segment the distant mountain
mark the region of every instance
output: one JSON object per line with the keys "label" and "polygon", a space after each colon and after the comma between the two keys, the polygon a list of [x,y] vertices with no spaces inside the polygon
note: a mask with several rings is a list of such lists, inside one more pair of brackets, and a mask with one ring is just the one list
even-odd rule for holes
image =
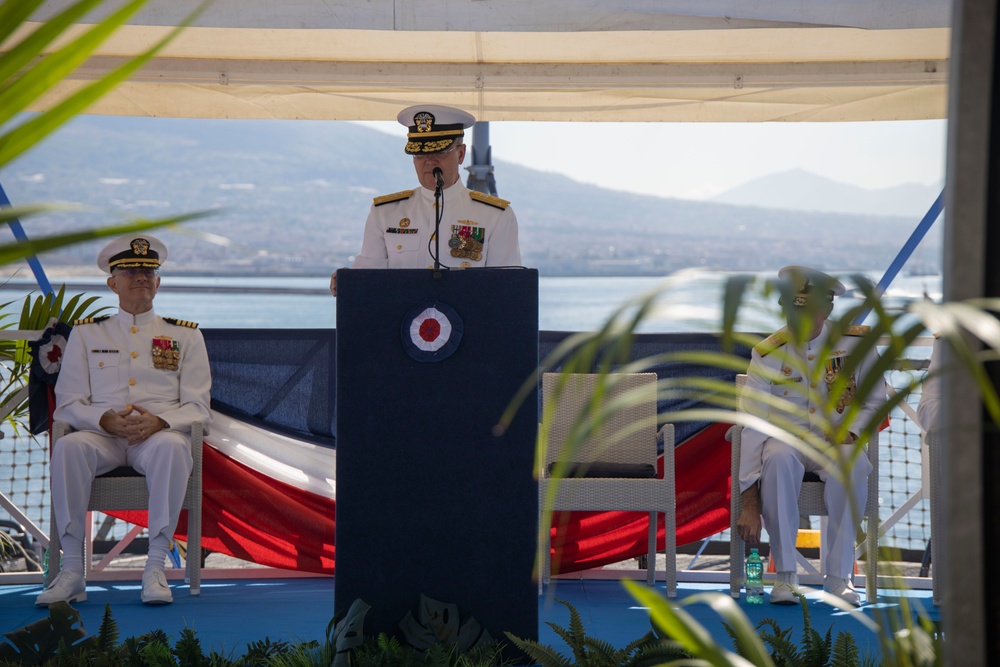
{"label": "distant mountain", "polygon": [[[200,210],[213,211],[210,217],[185,225],[182,230],[157,232],[169,245],[172,272],[262,275],[327,275],[335,268],[349,265],[361,245],[363,224],[374,196],[417,186],[411,160],[404,155],[399,138],[357,124],[342,122],[120,118],[83,115],[24,157],[0,170],[0,181],[14,204],[61,201],[81,204],[84,209],[33,217],[24,222],[29,237],[103,225],[136,216],[158,217]],[[887,268],[916,223],[914,216],[852,215],[660,198],[606,190],[561,176],[499,161],[494,167],[500,196],[511,201],[518,218],[523,262],[549,275],[661,275],[693,267],[740,271],[771,270],[794,262],[845,271],[866,271]],[[42,263],[52,268],[92,267],[99,243],[95,242],[46,254]],[[923,263],[935,269],[940,255],[940,235],[932,232],[922,245]],[[210,237],[192,235],[188,230],[203,232]]]}
{"label": "distant mountain", "polygon": [[712,202],[744,206],[802,211],[824,212],[854,215],[911,216],[918,220],[925,214],[941,191],[941,186],[928,186],[912,183],[884,189],[868,189],[835,181],[800,169],[796,169],[761,177],[712,197]]}

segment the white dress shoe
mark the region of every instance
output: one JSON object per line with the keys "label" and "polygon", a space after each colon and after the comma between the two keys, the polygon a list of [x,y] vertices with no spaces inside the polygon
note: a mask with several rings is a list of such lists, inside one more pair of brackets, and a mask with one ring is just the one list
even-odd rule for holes
{"label": "white dress shoe", "polygon": [[73,602],[77,601],[82,602],[87,599],[85,578],[80,574],[65,570],[61,570],[50,585],[36,598],[35,604],[39,606],[47,606],[58,601]]}
{"label": "white dress shoe", "polygon": [[824,591],[836,596],[847,603],[857,607],[861,607],[860,595],[854,588],[851,579],[835,577],[828,575],[824,577]]}
{"label": "white dress shoe", "polygon": [[769,600],[771,604],[780,604],[784,605],[799,604],[798,589],[798,582],[797,573],[793,572],[778,572],[776,575],[776,581],[771,591]]}
{"label": "white dress shoe", "polygon": [[172,594],[168,585],[164,571],[161,569],[152,569],[144,572],[142,580],[142,584],[141,601],[146,604],[155,605],[170,604],[173,600]]}

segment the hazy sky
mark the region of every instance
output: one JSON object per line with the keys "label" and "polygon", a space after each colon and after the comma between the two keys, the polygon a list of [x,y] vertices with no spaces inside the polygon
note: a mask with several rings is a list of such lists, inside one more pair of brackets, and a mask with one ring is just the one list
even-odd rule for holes
{"label": "hazy sky", "polygon": [[[493,158],[566,175],[576,180],[631,192],[689,199],[704,199],[764,175],[799,168],[834,180],[873,189],[914,182],[926,185],[944,183],[946,120],[922,121],[835,123],[598,123],[492,122],[489,127]],[[404,137],[406,129],[395,122],[372,122],[363,124]]]}

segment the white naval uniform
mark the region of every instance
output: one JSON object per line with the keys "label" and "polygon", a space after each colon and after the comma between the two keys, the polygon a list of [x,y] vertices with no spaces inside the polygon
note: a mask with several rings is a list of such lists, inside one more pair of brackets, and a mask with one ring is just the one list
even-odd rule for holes
{"label": "white naval uniform", "polygon": [[[440,264],[453,268],[521,266],[516,215],[505,200],[469,190],[460,181],[443,190],[444,209],[441,223]],[[375,198],[365,225],[362,248],[352,268],[433,268],[435,213],[434,191],[419,186],[417,189]],[[448,242],[453,236],[471,233],[482,238],[481,258],[454,256]]]}
{"label": "white naval uniform", "polygon": [[[201,332],[194,327],[171,323],[151,311],[136,316],[120,310],[116,316],[75,325],[68,340],[55,390],[57,404],[53,419],[70,424],[76,431],[61,438],[53,447],[51,466],[52,500],[56,523],[65,545],[68,537],[82,541],[86,535],[85,516],[93,477],[127,464],[145,475],[150,493],[149,540],[162,536],[170,540],[176,527],[192,465],[190,450],[190,430],[194,420],[209,424],[211,378],[206,347]],[[109,410],[120,411],[129,405],[139,405],[170,424],[141,443],[132,445],[100,429],[100,417]],[[155,368],[152,355],[153,339],[167,337],[178,343],[180,356],[177,370]]]}
{"label": "white naval uniform", "polygon": [[[825,483],[825,499],[829,514],[822,540],[824,574],[842,578],[852,578],[854,563],[854,540],[861,518],[851,516],[851,505],[843,484],[819,464],[788,444],[750,428],[744,428],[741,439],[740,488],[742,493],[759,480],[764,523],[771,540],[771,550],[777,572],[796,571],[795,545],[799,523],[798,498],[805,471],[815,472]],[[822,437],[824,420],[839,426],[843,418],[835,411],[828,417],[823,416],[828,395],[828,387],[824,379],[827,359],[823,351],[832,329],[831,322],[825,322],[819,337],[797,348],[789,343],[775,348],[766,342],[753,350],[740,410],[769,419],[769,407],[751,397],[767,394],[790,401],[798,408],[793,414],[782,412],[782,416]],[[885,384],[881,380],[867,397],[854,396],[853,401],[861,401],[860,410],[852,422],[859,426],[847,430],[857,434],[885,401]],[[867,478],[872,469],[866,456],[858,456],[851,471],[851,485],[855,507],[862,511],[867,501]],[[852,327],[852,335],[843,336],[828,354],[834,359],[845,359],[861,339],[857,337],[868,327]],[[876,352],[867,355],[856,371],[857,385],[861,385],[877,359]],[[806,367],[813,379],[811,391],[805,386],[808,380],[802,373]],[[843,445],[842,452],[845,456],[852,451],[853,445]],[[768,340],[780,341],[782,332]],[[807,421],[800,412],[814,416]],[[790,357],[798,358],[791,364]]]}

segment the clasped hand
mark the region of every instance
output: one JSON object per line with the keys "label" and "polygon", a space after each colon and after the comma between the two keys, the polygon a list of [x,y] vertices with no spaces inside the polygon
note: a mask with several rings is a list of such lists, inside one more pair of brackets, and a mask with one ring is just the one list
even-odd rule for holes
{"label": "clasped hand", "polygon": [[130,405],[120,411],[110,410],[101,416],[100,424],[101,428],[112,435],[126,439],[129,445],[139,444],[164,427],[164,421],[139,405]]}

